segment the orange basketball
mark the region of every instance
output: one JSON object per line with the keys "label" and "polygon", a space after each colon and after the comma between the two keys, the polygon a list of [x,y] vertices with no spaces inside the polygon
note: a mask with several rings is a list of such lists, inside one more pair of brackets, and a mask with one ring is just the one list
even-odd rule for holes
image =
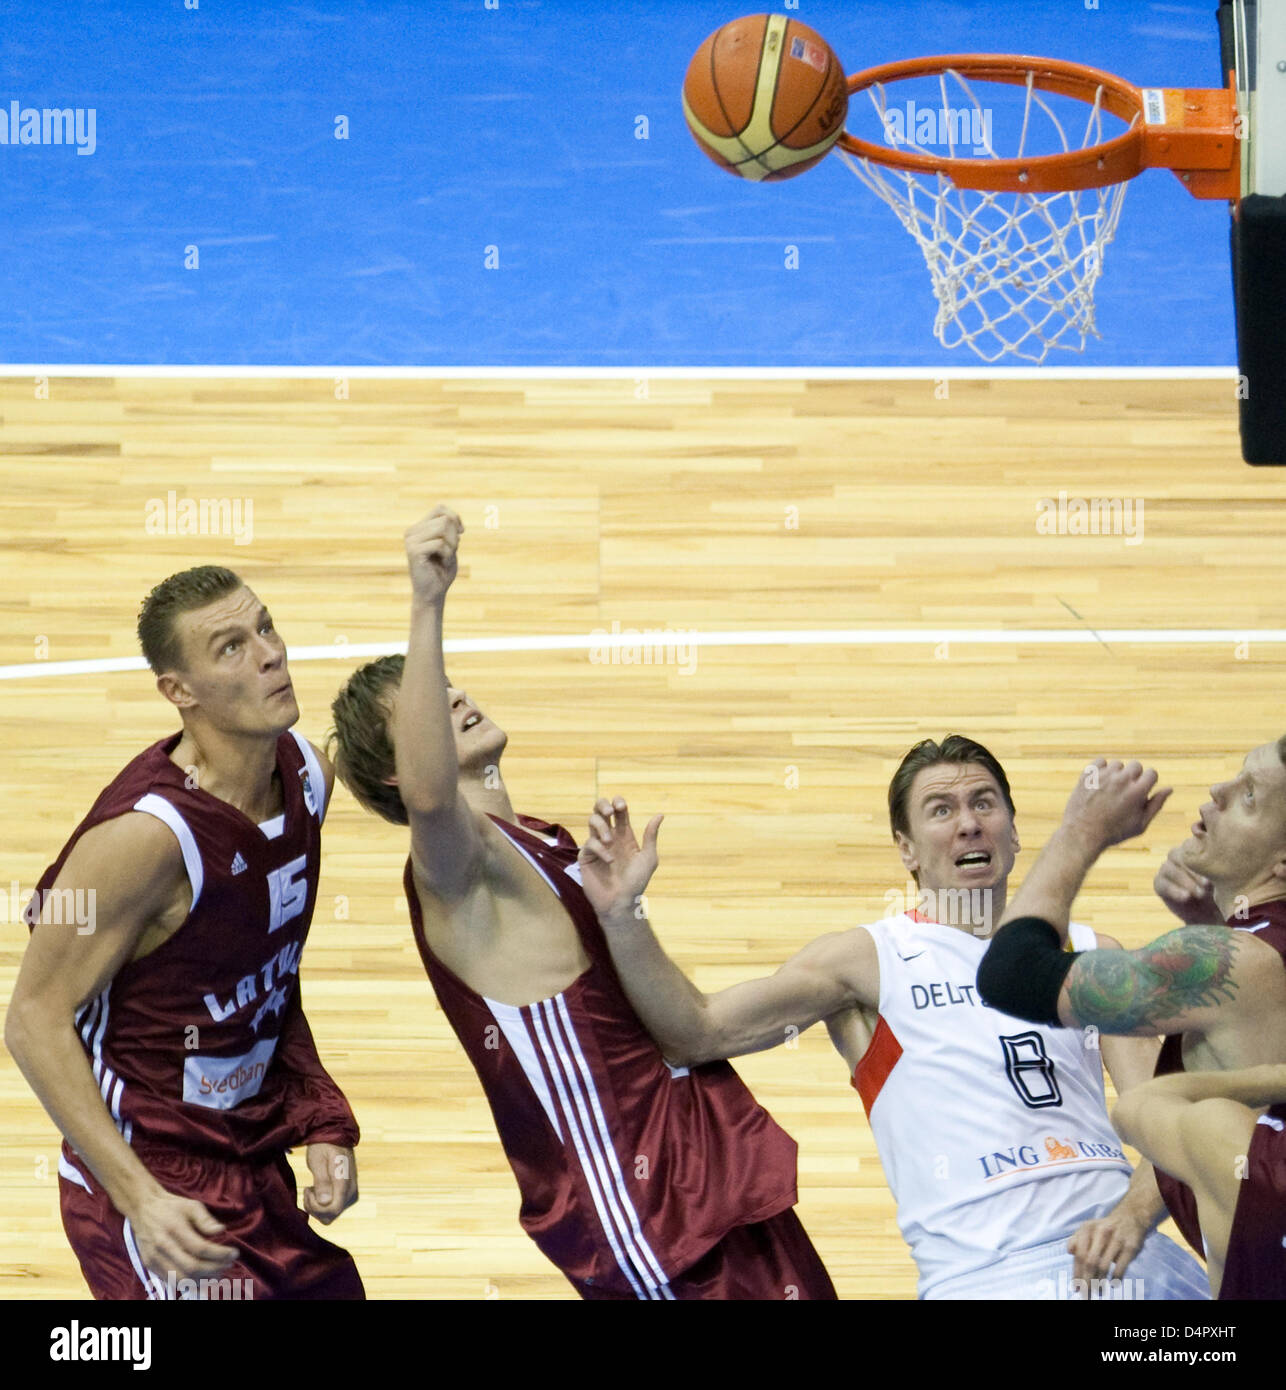
{"label": "orange basketball", "polygon": [[709,36],[695,53],[684,80],[683,103],[686,122],[703,151],[718,164],[736,175],[756,181],[789,178],[815,165],[829,150],[841,132],[847,112],[848,95],[843,67],[827,43],[811,28],[787,16],[761,14],[733,20]]}

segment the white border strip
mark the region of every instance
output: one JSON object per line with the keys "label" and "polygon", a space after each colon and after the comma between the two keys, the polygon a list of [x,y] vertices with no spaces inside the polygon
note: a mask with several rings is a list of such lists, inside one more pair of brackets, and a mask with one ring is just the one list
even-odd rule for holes
{"label": "white border strip", "polygon": [[953,366],[801,367],[674,366],[564,367],[445,366],[415,367],[330,366],[150,366],[95,364],[0,364],[0,378],[234,378],[424,380],[495,379],[534,380],[754,380],[929,380],[1239,380],[1236,366],[1088,367],[957,367]]}
{"label": "white border strip", "polygon": [[[1286,629],[876,629],[715,631],[626,628],[610,633],[444,640],[444,654],[456,654],[633,649],[644,643],[680,639],[690,647],[890,646],[983,645],[1084,645],[1089,644],[1218,646],[1254,643],[1272,645],[1286,643]],[[0,680],[147,670],[143,657],[22,663],[0,667]],[[289,662],[305,662],[377,657],[407,652],[405,640],[379,643],[347,643],[289,648]]]}

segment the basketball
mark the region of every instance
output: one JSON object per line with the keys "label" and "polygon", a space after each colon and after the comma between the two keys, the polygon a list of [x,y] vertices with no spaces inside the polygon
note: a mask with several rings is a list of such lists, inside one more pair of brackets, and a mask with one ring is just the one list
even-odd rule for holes
{"label": "basketball", "polygon": [[848,96],[844,71],[833,50],[813,29],[786,16],[760,14],[731,21],[706,38],[690,62],[683,86],[683,107],[688,126],[701,149],[717,164],[740,177],[756,181],[790,178],[815,165],[829,150],[841,132],[847,112]]}

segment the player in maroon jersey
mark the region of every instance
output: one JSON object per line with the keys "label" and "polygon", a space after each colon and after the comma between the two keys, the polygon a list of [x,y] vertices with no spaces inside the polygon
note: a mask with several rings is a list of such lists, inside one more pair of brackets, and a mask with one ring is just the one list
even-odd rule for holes
{"label": "player in maroon jersey", "polygon": [[1286,1120],[1260,1111],[1286,1103],[1286,1065],[1267,1065],[1228,1072],[1175,1072],[1154,1078],[1119,1100],[1111,1117],[1120,1135],[1171,1176],[1187,1184],[1195,1196],[1207,1253],[1212,1294],[1221,1300],[1286,1299]]}
{"label": "player in maroon jersey", "polygon": [[[1099,759],[1086,770],[1067,804],[1063,820],[1010,905],[978,976],[979,990],[989,1004],[1031,1021],[1141,1036],[1167,1034],[1157,1066],[1158,1074],[1232,1070],[1286,1062],[1286,741],[1285,737],[1250,751],[1236,776],[1214,786],[1190,837],[1173,851],[1155,879],[1158,896],[1187,924],[1134,951],[1077,954],[1064,952],[1069,908],[1087,872],[1106,848],[1144,832],[1170,792],[1157,789],[1156,771]],[[1198,1254],[1204,1247],[1196,1199],[1186,1183],[1157,1167],[1158,1186],[1179,1227]],[[1256,1126],[1248,1158],[1253,1169],[1281,1173],[1280,1131],[1271,1124]],[[1286,1122],[1286,1104],[1271,1109],[1268,1120]],[[1235,1234],[1227,1265],[1235,1265]]]}
{"label": "player in maroon jersey", "polygon": [[834,1288],[796,1215],[796,1145],[755,1101],[728,1063],[686,1069],[669,1067],[625,998],[598,922],[580,887],[576,845],[566,829],[515,813],[497,767],[507,736],[445,678],[441,623],[446,593],[457,572],[458,516],[441,506],[405,534],[413,596],[407,658],[387,657],[358,670],[334,703],[337,772],[363,805],[412,832],[404,881],[417,945],[441,1005],[479,1074],[522,1196],[521,1224],[585,1299],[834,1299]]}
{"label": "player in maroon jersey", "polygon": [[[140,753],[106,788],[41,879],[26,915],[32,933],[6,1019],[5,1043],[65,1139],[59,1163],[63,1224],[95,1297],[362,1298],[362,1285],[350,1255],[313,1231],[307,1217],[328,1223],[356,1198],[356,1124],[345,1098],[320,1063],[300,1001],[298,970],[318,885],[320,830],[334,775],[326,758],[290,728],[299,718],[283,642],[259,600],[232,571],[207,565],[173,576],[152,591],[140,612],[139,637],[159,690],[178,711],[184,728]],[[315,1180],[300,1210],[285,1150],[302,1144]],[[86,904],[81,926],[67,922],[66,903]]]}

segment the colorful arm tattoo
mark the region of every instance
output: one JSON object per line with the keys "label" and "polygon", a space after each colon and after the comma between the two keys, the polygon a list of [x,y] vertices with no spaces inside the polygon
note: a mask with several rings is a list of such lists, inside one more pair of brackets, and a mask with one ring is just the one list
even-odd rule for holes
{"label": "colorful arm tattoo", "polygon": [[1238,985],[1231,979],[1234,952],[1232,932],[1227,927],[1191,926],[1172,931],[1148,946],[1135,951],[1104,949],[1080,953],[1067,977],[1068,1000],[1081,1026],[1093,1025],[1108,1033],[1159,1032],[1161,1023],[1176,1025],[1190,1012],[1234,999]]}

